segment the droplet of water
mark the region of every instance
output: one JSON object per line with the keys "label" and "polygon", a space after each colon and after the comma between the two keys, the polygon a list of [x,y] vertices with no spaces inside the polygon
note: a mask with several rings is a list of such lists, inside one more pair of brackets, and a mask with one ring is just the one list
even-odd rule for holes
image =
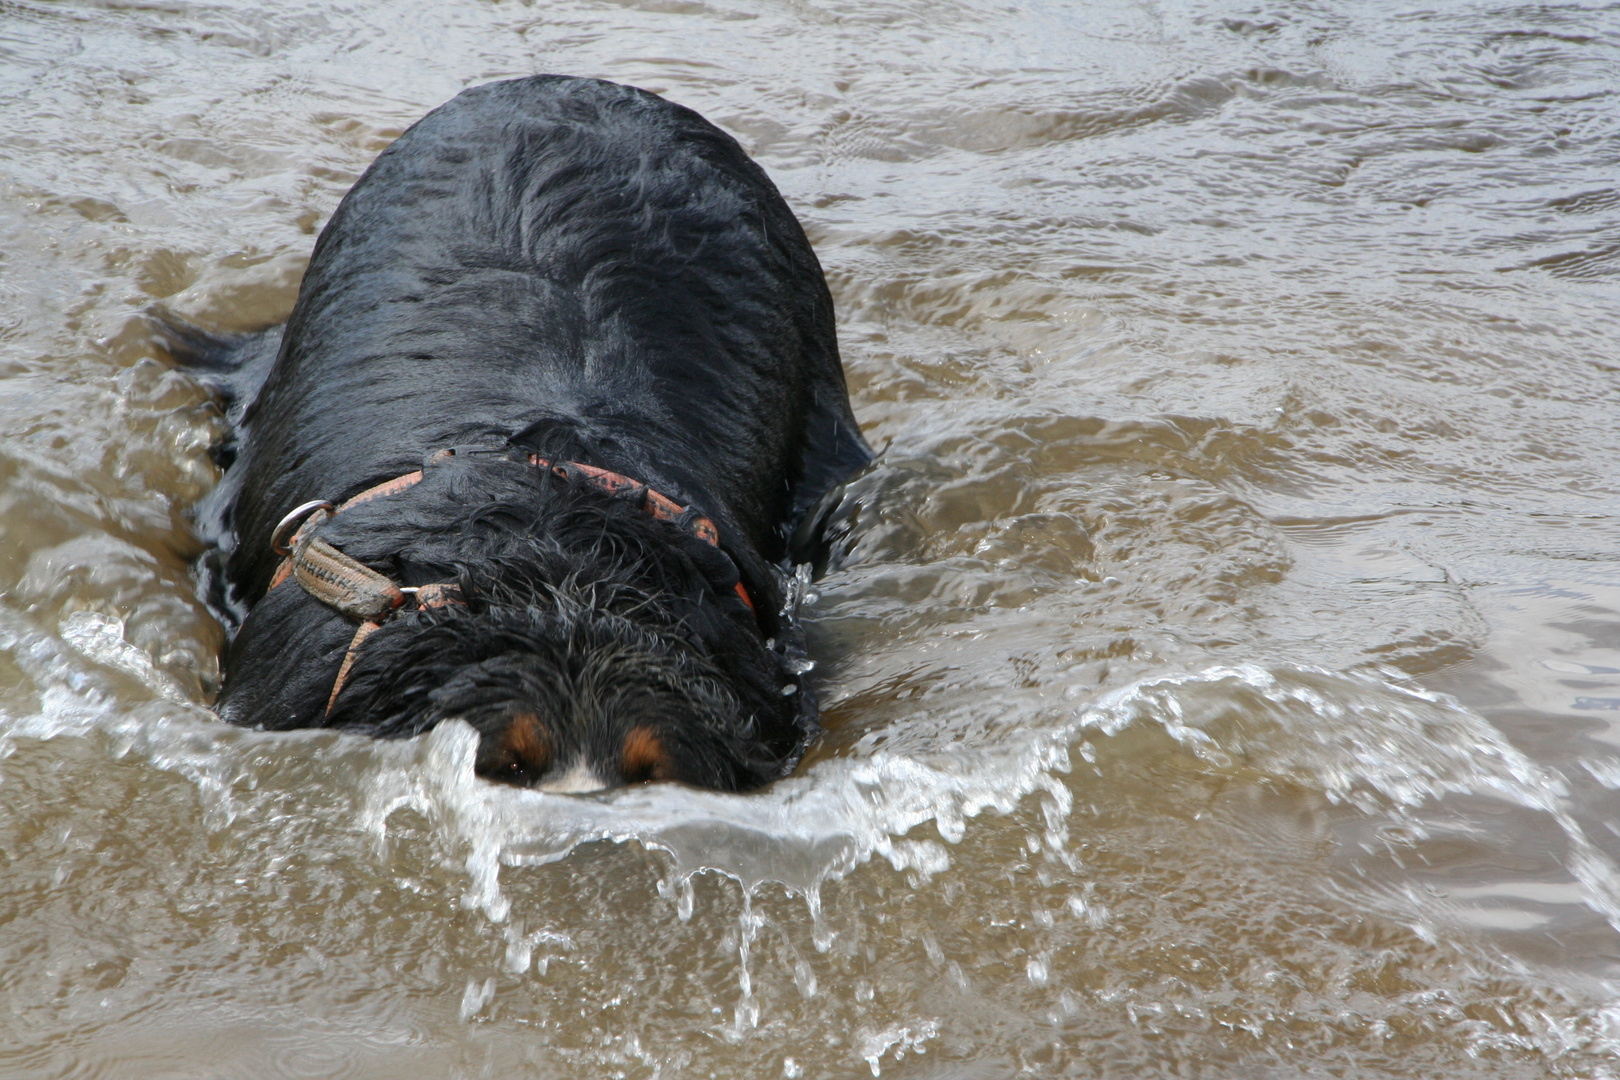
{"label": "droplet of water", "polygon": [[489,977],[480,984],[476,979],[469,978],[463,996],[460,1008],[460,1017],[463,1022],[467,1021],[484,1009],[494,997],[496,982],[495,977]]}
{"label": "droplet of water", "polygon": [[808,962],[801,958],[794,963],[793,972],[794,983],[804,999],[814,998],[818,989],[818,980]]}

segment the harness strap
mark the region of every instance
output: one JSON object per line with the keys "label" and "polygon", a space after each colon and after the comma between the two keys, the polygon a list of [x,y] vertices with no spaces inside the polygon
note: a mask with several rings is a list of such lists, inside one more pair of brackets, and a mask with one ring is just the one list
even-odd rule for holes
{"label": "harness strap", "polygon": [[[360,649],[369,636],[384,625],[383,618],[372,618],[361,622],[352,638],[336,677],[323,714],[329,716],[354,664],[357,660]],[[418,608],[434,608],[465,604],[457,585],[445,583],[436,583],[418,587],[413,590]]]}
{"label": "harness strap", "polygon": [[[666,496],[631,478],[600,468],[579,463],[554,464],[536,455],[529,455],[529,462],[542,469],[549,468],[556,475],[566,477],[576,473],[597,488],[615,494],[634,494],[639,492],[645,509],[655,518],[677,523],[687,514],[689,508],[681,506]],[[718,530],[711,520],[701,515],[693,515],[689,526],[693,534],[713,546],[718,547],[719,537]],[[745,593],[742,597],[752,611],[753,603]]]}
{"label": "harness strap", "polygon": [[[283,557],[267,589],[274,590],[291,577],[316,600],[359,622],[336,677],[324,713],[329,716],[366,639],[413,596],[418,609],[466,604],[455,583],[434,583],[417,587],[404,587],[315,536],[321,525],[337,514],[360,504],[408,490],[423,480],[424,470],[415,470],[362,491],[338,506],[322,499],[300,505],[287,514],[272,533],[271,549]],[[579,479],[610,494],[634,496],[651,516],[685,527],[697,537],[718,549],[720,534],[712,521],[634,479],[594,466],[571,462],[556,463],[531,453],[528,463],[564,478]],[[752,613],[756,610],[750,594],[739,580],[734,591]],[[454,449],[436,451],[428,460],[435,463],[454,454]],[[290,540],[285,534],[296,525]]]}
{"label": "harness strap", "polygon": [[349,617],[362,621],[378,619],[405,603],[405,594],[398,585],[385,575],[366,566],[315,536],[313,528],[301,537],[289,560],[293,575],[301,586],[313,596]]}
{"label": "harness strap", "polygon": [[336,701],[358,656],[361,647],[367,638],[384,624],[380,621],[365,621],[358,626],[352,638],[334,681],[323,715],[330,716]]}

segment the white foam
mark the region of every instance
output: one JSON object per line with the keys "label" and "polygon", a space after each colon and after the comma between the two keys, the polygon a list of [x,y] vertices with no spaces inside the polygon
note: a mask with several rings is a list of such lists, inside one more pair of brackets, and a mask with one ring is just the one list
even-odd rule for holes
{"label": "white foam", "polygon": [[[1568,868],[1581,884],[1586,903],[1620,928],[1620,873],[1590,842],[1563,802],[1568,792],[1562,777],[1519,754],[1489,723],[1451,698],[1369,674],[1343,674],[1315,668],[1241,666],[1143,680],[1107,695],[1035,734],[936,761],[879,751],[866,757],[827,760],[760,793],[740,796],[661,785],[622,789],[602,797],[578,798],[498,787],[479,782],[471,771],[477,735],[465,725],[449,722],[416,742],[379,745],[360,823],[380,839],[390,814],[406,806],[421,812],[463,845],[469,883],[463,902],[500,922],[511,910],[500,888],[500,868],[552,863],[586,842],[633,841],[668,854],[672,878],[662,886],[684,919],[691,914],[691,875],[717,872],[737,881],[746,897],[771,882],[802,896],[818,919],[820,886],[877,856],[924,881],[950,867],[949,845],[961,841],[970,820],[987,810],[1009,814],[1026,798],[1039,792],[1045,830],[1039,846],[1065,858],[1073,789],[1059,777],[1069,770],[1069,749],[1078,739],[1116,735],[1134,725],[1156,727],[1215,770],[1229,770],[1240,757],[1248,768],[1289,779],[1372,813],[1408,809],[1453,793],[1493,796],[1551,816],[1569,840]],[[941,840],[909,835],[931,823]]]}
{"label": "white foam", "polygon": [[[1038,796],[1043,832],[1030,843],[1074,867],[1067,835],[1075,791],[1084,791],[1084,779],[1066,780],[1072,747],[1092,761],[1101,742],[1131,729],[1158,731],[1216,773],[1241,767],[1317,789],[1329,800],[1391,816],[1452,794],[1486,795],[1550,816],[1567,839],[1564,863],[1579,884],[1582,901],[1620,930],[1620,874],[1574,820],[1563,777],[1519,753],[1490,723],[1453,699],[1373,672],[1343,673],[1303,666],[1224,666],[1142,680],[1092,701],[1069,704],[1047,690],[952,706],[965,710],[1008,709],[1014,722],[966,751],[921,755],[886,751],[824,760],[762,792],[738,796],[665,785],[640,786],[582,798],[485,784],[472,772],[478,736],[465,723],[446,723],[418,739],[392,742],[299,733],[277,736],[228,728],[194,706],[177,703],[109,618],[83,615],[64,621],[61,638],[32,629],[24,616],[0,606],[0,644],[38,687],[38,708],[0,711],[0,755],[12,739],[102,734],[112,736],[115,753],[134,751],[196,783],[214,828],[255,809],[252,785],[239,782],[266,758],[333,755],[357,769],[353,790],[329,809],[383,849],[392,815],[409,807],[429,820],[441,849],[454,852],[467,879],[461,902],[499,924],[512,919],[501,873],[562,859],[584,843],[633,842],[664,853],[670,867],[659,888],[683,920],[692,915],[694,875],[712,873],[735,880],[743,897],[738,948],[740,996],[730,1030],[736,1036],[759,1022],[748,963],[758,924],[752,898],[769,883],[803,897],[820,950],[833,940],[821,920],[820,888],[876,857],[922,881],[946,870],[972,819],[988,810],[1009,815],[1028,797]],[[515,919],[506,929],[508,971],[529,971],[536,947],[571,945],[526,933]],[[96,673],[103,666],[142,679],[154,700],[135,704]],[[1099,927],[1109,920],[1106,909],[1081,902],[1071,914]],[[799,989],[816,994],[813,975]]]}
{"label": "white foam", "polygon": [[[1311,667],[1264,668],[1247,664],[1143,681],[1109,695],[1081,714],[1081,726],[1112,734],[1135,722],[1153,722],[1193,753],[1221,768],[1229,767],[1234,755],[1245,756],[1249,767],[1317,789],[1333,802],[1347,802],[1371,813],[1414,808],[1448,795],[1465,794],[1497,798],[1550,816],[1568,840],[1565,866],[1582,886],[1584,902],[1620,932],[1620,871],[1589,839],[1568,808],[1568,783],[1556,770],[1539,765],[1513,747],[1494,726],[1454,698],[1370,673],[1338,673]],[[1227,719],[1236,702],[1251,706],[1240,725],[1228,724],[1218,739],[1207,728]]]}
{"label": "white foam", "polygon": [[68,615],[60,622],[59,631],[63,640],[88,659],[123,672],[170,701],[188,703],[187,695],[174,679],[159,670],[147,653],[124,638],[125,625],[122,619],[89,610],[79,610]]}
{"label": "white foam", "polygon": [[926,1043],[939,1035],[937,1022],[930,1020],[913,1026],[892,1025],[882,1029],[857,1031],[856,1038],[859,1054],[866,1061],[874,1077],[880,1076],[882,1058],[892,1052],[895,1062],[903,1061],[908,1052],[926,1054]]}
{"label": "white foam", "polygon": [[[35,629],[24,616],[0,604],[0,651],[7,653],[36,687],[38,707],[32,711],[0,703],[0,758],[8,755],[16,738],[47,739],[96,733],[109,737],[115,757],[136,751],[160,768],[187,776],[199,789],[210,826],[228,822],[237,810],[230,797],[230,781],[238,767],[219,740],[232,731],[206,710],[187,702],[174,683],[157,671],[145,654],[122,639],[122,621],[84,611],[63,620],[62,639]],[[103,665],[142,680],[157,700],[131,703],[98,672]]]}

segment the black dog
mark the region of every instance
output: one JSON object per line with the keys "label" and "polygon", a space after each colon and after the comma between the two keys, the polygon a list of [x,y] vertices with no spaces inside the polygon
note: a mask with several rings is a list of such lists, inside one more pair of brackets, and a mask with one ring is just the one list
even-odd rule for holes
{"label": "black dog", "polygon": [[570,792],[659,778],[732,791],[761,785],[789,769],[816,728],[786,567],[816,558],[827,494],[871,459],[851,414],[835,340],[831,297],[804,233],[772,183],[731,138],[691,111],[629,86],[561,77],[538,77],[475,87],[428,115],[379,156],[344,199],[320,237],[288,323],[258,336],[226,340],[171,326],[167,344],[226,395],[234,434],[218,452],[228,471],[199,518],[217,548],[210,597],[236,629],[218,708],[229,722],[271,729],[328,726],[399,738],[457,717],[480,731],[477,771],[489,779]]}

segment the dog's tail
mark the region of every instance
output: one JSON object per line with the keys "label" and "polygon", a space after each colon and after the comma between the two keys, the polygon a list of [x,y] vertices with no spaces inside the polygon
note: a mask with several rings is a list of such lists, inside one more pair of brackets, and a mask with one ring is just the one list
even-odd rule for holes
{"label": "dog's tail", "polygon": [[192,509],[193,525],[208,548],[199,563],[201,594],[211,610],[232,633],[245,617],[246,609],[231,596],[223,567],[234,532],[235,499],[243,478],[233,469],[246,419],[279,353],[284,324],[249,333],[218,333],[198,326],[161,307],[149,307],[144,313],[149,342],[208,390],[224,412],[228,424],[219,442],[210,448],[210,456],[225,473],[220,483]]}
{"label": "dog's tail", "polygon": [[234,427],[256,396],[278,355],[284,326],[280,324],[252,333],[219,333],[197,326],[162,308],[154,307],[146,311],[152,342],[171,357],[177,365],[193,373],[198,380],[218,397]]}
{"label": "dog's tail", "polygon": [[240,364],[241,343],[253,335],[216,333],[195,325],[160,307],[153,307],[144,312],[152,328],[153,338],[180,366],[204,372],[234,371]]}

